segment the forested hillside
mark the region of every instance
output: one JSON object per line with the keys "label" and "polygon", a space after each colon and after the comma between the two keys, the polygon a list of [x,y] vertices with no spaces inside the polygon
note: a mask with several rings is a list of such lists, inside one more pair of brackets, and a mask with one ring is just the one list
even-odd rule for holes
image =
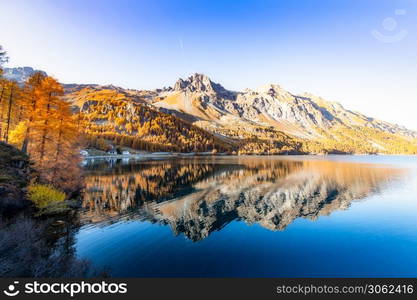
{"label": "forested hillside", "polygon": [[67,99],[73,103],[79,129],[86,134],[88,142],[92,145],[105,150],[108,146],[107,140],[115,144],[133,148],[138,150],[157,151],[193,152],[214,151],[232,151],[232,143],[223,140],[200,128],[169,114],[158,111],[145,103],[140,97],[128,95],[120,92],[116,89],[93,90],[87,87],[75,93],[66,95]]}

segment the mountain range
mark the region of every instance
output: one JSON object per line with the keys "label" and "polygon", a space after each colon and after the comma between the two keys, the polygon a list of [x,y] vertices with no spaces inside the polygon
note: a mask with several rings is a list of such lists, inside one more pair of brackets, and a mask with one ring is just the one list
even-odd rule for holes
{"label": "mountain range", "polygon": [[[296,95],[287,91],[277,84],[270,84],[254,89],[246,89],[242,91],[232,91],[213,81],[206,75],[196,73],[186,79],[178,79],[172,87],[153,90],[142,90],[126,89],[110,85],[104,86],[92,84],[64,84],[65,98],[74,105],[74,112],[79,113],[88,130],[96,135],[106,133],[106,139],[113,133],[129,137],[140,137],[142,141],[162,145],[173,146],[165,149],[174,150],[177,145],[185,145],[179,151],[200,151],[216,149],[222,151],[238,151],[242,153],[372,153],[392,153],[417,154],[417,132],[398,125],[369,117],[363,114],[346,109],[341,104],[310,94]],[[35,70],[26,68],[5,69],[5,76],[20,82],[24,81]],[[209,146],[199,147],[200,144]]]}

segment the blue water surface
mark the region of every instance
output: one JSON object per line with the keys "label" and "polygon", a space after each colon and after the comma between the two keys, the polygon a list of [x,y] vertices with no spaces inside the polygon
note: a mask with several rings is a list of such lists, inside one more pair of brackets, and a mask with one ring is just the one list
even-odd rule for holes
{"label": "blue water surface", "polygon": [[[375,159],[364,156],[344,159],[324,158],[317,164],[305,166],[310,157],[303,157],[301,165],[268,165],[271,159],[257,163],[254,157],[250,162],[222,159],[220,169],[189,183],[175,177],[165,177],[179,182],[170,195],[158,202],[159,196],[143,201],[109,216],[102,213],[98,221],[92,221],[88,214],[84,217],[86,221],[77,234],[75,247],[78,257],[90,260],[95,268],[107,268],[113,277],[417,277],[417,177],[415,157],[386,157]],[[141,175],[147,172],[147,168],[111,174],[113,182],[120,191],[124,187],[115,181],[122,175],[134,180],[132,174]],[[191,165],[187,162],[169,162],[175,167],[185,165],[194,169],[207,165],[207,161],[193,161]],[[239,200],[233,202],[234,207],[223,208],[237,185]],[[166,205],[181,209],[181,217],[163,214]],[[295,170],[276,177],[268,173],[268,167],[275,171],[280,168]],[[256,203],[255,213],[257,220],[248,220],[246,211],[252,211],[251,202]],[[175,191],[187,184],[191,186],[188,193],[175,196]],[[298,184],[300,190],[311,184],[314,193],[297,194]],[[105,171],[95,172],[93,176],[107,176],[113,167],[106,167]],[[277,229],[265,224],[279,224],[288,219],[283,226]],[[158,168],[162,162],[149,163],[149,168]],[[133,184],[137,201],[138,190],[145,192],[137,185]],[[253,177],[255,181],[247,184],[241,182]],[[308,179],[316,176],[322,176],[316,182]],[[271,206],[264,215],[258,211]],[[315,200],[314,209],[305,209]],[[207,197],[211,192],[220,198]],[[216,161],[211,160],[208,164],[217,166]],[[355,193],[363,187],[366,192]],[[90,213],[94,213],[94,208],[89,207]],[[276,200],[276,195],[280,195],[280,201]],[[237,181],[230,180],[237,175]],[[98,199],[103,200],[104,192]],[[152,213],[147,212],[153,206]],[[165,164],[162,169],[169,169]],[[229,187],[231,191],[223,192]]]}

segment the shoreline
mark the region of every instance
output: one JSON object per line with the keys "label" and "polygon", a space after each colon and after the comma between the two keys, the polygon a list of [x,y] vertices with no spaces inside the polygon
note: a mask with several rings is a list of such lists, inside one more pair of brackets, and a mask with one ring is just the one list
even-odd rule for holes
{"label": "shoreline", "polygon": [[[198,154],[192,153],[194,154],[180,153],[144,153],[140,154],[128,154],[122,155],[124,154],[110,155],[96,155],[80,156],[84,159],[97,159],[114,158],[118,159],[131,158],[156,158],[163,157],[161,158],[168,157],[184,157],[205,156],[217,156],[214,154]],[[231,156],[229,155],[223,155],[219,154],[218,156]]]}
{"label": "shoreline", "polygon": [[218,153],[214,154],[210,153],[143,153],[141,154],[132,154],[102,155],[95,155],[81,156],[82,160],[99,159],[121,159],[132,158],[136,159],[149,158],[159,158],[182,157],[234,157],[232,156],[241,157],[253,156],[264,157],[277,156],[281,157],[296,156],[313,156],[318,157],[341,156],[347,156],[351,157],[358,156],[364,157],[363,156],[403,156],[413,157],[417,156],[417,155],[413,154],[384,154],[380,153],[374,154],[337,154],[333,153],[329,154],[316,154],[312,153],[302,154],[240,154],[242,155],[234,154]]}

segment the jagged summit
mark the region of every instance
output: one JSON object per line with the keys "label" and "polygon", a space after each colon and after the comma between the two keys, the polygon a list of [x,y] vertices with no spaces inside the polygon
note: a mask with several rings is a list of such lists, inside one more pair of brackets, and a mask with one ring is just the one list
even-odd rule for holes
{"label": "jagged summit", "polygon": [[203,74],[196,73],[184,80],[181,78],[176,82],[174,86],[174,90],[178,91],[182,91],[187,90],[193,92],[197,91],[208,92],[215,92],[216,86],[215,87],[216,84],[211,81],[209,77]]}
{"label": "jagged summit", "polygon": [[195,73],[189,77],[185,81],[181,78],[175,83],[174,87],[174,91],[187,92],[191,92],[202,93],[210,95],[217,95],[223,97],[230,97],[232,93],[226,89],[221,85],[212,81],[207,75],[199,73]]}

